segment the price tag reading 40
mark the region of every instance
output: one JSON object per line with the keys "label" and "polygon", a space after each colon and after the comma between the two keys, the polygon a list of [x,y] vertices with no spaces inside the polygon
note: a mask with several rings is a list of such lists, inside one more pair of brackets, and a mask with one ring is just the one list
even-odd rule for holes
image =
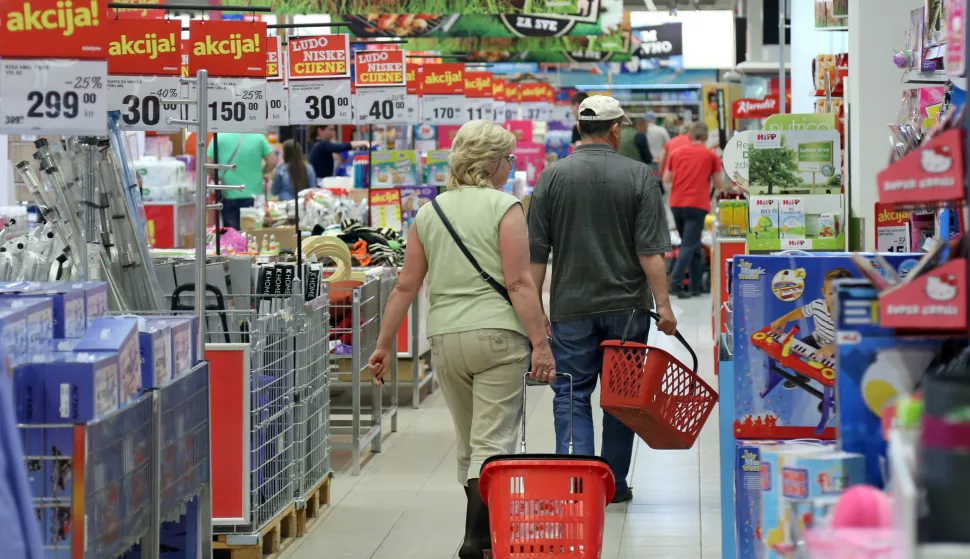
{"label": "price tag reading 40", "polygon": [[406,124],[414,122],[414,116],[409,109],[406,99],[406,87],[388,87],[386,88],[358,88],[356,96],[356,115],[358,124]]}
{"label": "price tag reading 40", "polygon": [[113,110],[121,110],[120,126],[131,130],[170,131],[182,130],[179,124],[169,124],[168,119],[188,119],[188,105],[169,103],[164,101],[184,98],[183,91],[189,89],[180,83],[179,76],[108,76],[107,82],[109,105]]}
{"label": "price tag reading 40", "polygon": [[0,128],[5,133],[23,134],[30,133],[65,135],[98,135],[107,133],[107,96],[105,87],[107,68],[106,61],[82,60],[17,60],[5,59],[0,61]]}
{"label": "price tag reading 40", "polygon": [[353,103],[353,96],[351,90],[351,81],[347,80],[327,80],[291,81],[289,87],[290,103],[290,124],[354,124]]}
{"label": "price tag reading 40", "polygon": [[[266,128],[267,110],[265,94],[265,79],[255,78],[209,78],[208,83],[208,102],[205,108],[210,132],[264,133]],[[189,95],[195,96],[195,85]]]}

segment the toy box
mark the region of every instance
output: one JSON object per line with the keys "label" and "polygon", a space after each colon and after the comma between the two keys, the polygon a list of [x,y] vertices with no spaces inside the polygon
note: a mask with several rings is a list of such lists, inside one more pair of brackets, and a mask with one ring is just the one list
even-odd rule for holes
{"label": "toy box", "polygon": [[8,309],[0,309],[0,340],[6,355],[15,363],[21,362],[28,357],[28,343],[26,314],[23,309]]}
{"label": "toy box", "polygon": [[0,297],[0,309],[14,309],[23,310],[26,316],[28,346],[28,350],[32,355],[49,351],[51,341],[53,337],[53,324],[54,318],[53,303],[50,297],[17,297],[12,296],[8,297]]}
{"label": "toy box", "polygon": [[137,397],[141,388],[141,369],[138,332],[138,318],[114,318],[102,317],[94,320],[91,326],[75,347],[75,351],[110,351],[119,353],[118,357],[120,392],[120,402],[123,406]]}
{"label": "toy box", "polygon": [[426,164],[423,169],[424,183],[429,186],[446,186],[448,182],[449,168],[448,159],[450,152],[449,150],[432,150],[427,153]]}
{"label": "toy box", "polygon": [[773,198],[763,198],[755,197],[751,199],[748,215],[749,215],[749,234],[757,238],[778,238],[779,209],[778,200]]}
{"label": "toy box", "polygon": [[46,284],[35,284],[20,294],[4,294],[0,296],[4,298],[19,298],[24,296],[37,297],[50,297],[52,302],[53,317],[52,330],[54,338],[77,338],[82,336],[86,327],[85,309],[86,299],[84,291],[80,289],[71,289],[68,283],[54,282]]}
{"label": "toy box", "polygon": [[[107,283],[103,282],[98,282],[90,281],[88,282],[46,282],[37,285],[41,289],[54,289],[66,291],[79,292],[83,294],[85,302],[84,308],[85,312],[85,327],[89,326],[93,319],[108,315],[108,300]],[[60,337],[75,337],[73,336],[57,336]]]}
{"label": "toy box", "polygon": [[845,280],[836,283],[836,321],[838,345],[836,382],[839,399],[838,432],[841,449],[864,456],[866,474],[865,483],[881,488],[887,485],[887,444],[880,415],[887,406],[893,405],[898,395],[910,394],[947,339],[939,337],[904,337],[896,335],[894,330],[881,327],[871,310],[878,300],[878,291],[865,281]]}
{"label": "toy box", "polygon": [[803,198],[784,198],[780,200],[778,224],[779,224],[779,239],[804,239],[806,231],[805,204]]}
{"label": "toy box", "polygon": [[197,362],[196,352],[197,328],[197,317],[182,317],[168,316],[170,317],[158,317],[159,325],[167,326],[171,329],[172,341],[173,376],[177,377],[189,371]]}
{"label": "toy box", "polygon": [[758,559],[786,559],[788,555],[780,554],[777,547],[792,543],[791,524],[791,515],[784,498],[783,469],[796,463],[799,457],[816,455],[828,452],[831,448],[823,445],[800,443],[783,444],[762,448],[760,452],[759,473],[761,485],[760,523],[758,530],[761,541]]}
{"label": "toy box", "polygon": [[[848,255],[780,255],[736,256],[733,263],[731,285],[734,314],[735,405],[734,434],[738,439],[758,439],[835,438],[835,368],[834,283],[838,279],[863,277]],[[890,267],[908,269],[920,255],[885,255]]]}
{"label": "toy box", "polygon": [[164,322],[151,319],[139,318],[139,348],[141,360],[141,368],[142,388],[160,387],[174,378],[172,356],[172,328]]}
{"label": "toy box", "polygon": [[[13,369],[13,390],[16,421],[21,424],[43,424],[46,419],[44,403],[44,377],[42,368],[28,362],[17,364]],[[45,456],[45,448],[42,428],[34,428],[28,427],[21,430],[25,456]],[[44,496],[46,476],[43,466],[43,461],[30,459],[27,463],[28,482],[32,497]]]}

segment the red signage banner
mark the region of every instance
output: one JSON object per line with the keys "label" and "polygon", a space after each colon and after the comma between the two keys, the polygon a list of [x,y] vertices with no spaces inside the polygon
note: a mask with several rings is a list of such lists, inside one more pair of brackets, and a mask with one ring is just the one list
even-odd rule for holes
{"label": "red signage banner", "polygon": [[35,0],[20,2],[4,2],[0,18],[0,57],[11,58],[48,58],[103,59],[107,56],[106,10],[104,2],[97,0],[80,0],[65,8],[64,0]]}
{"label": "red signage banner", "polygon": [[280,46],[280,38],[277,36],[271,36],[267,38],[267,45],[266,76],[268,80],[278,81],[283,78],[280,72],[281,53]]}
{"label": "red signage banner", "polygon": [[762,99],[749,99],[745,98],[734,101],[732,105],[732,110],[733,118],[738,119],[750,119],[765,118],[779,113],[779,98],[776,94]]}
{"label": "red signage banner", "polygon": [[417,78],[417,66],[408,66],[406,69],[407,95],[418,95],[420,92],[420,83]]}
{"label": "red signage banner", "polygon": [[505,84],[505,100],[509,103],[516,104],[520,102],[520,84],[507,82]]}
{"label": "red signage banner", "polygon": [[434,64],[424,65],[419,68],[422,95],[463,95],[465,86],[464,77],[464,65],[460,63],[450,63],[446,64]]}
{"label": "red signage banner", "polygon": [[877,175],[880,202],[895,204],[930,204],[953,201],[965,200],[964,180],[963,130],[953,129],[944,132],[892,164]]}
{"label": "red signage banner", "polygon": [[518,85],[518,90],[519,102],[524,103],[533,103],[549,101],[552,88],[548,84],[542,83],[524,83]]}
{"label": "red signage banner", "polygon": [[290,80],[332,78],[346,78],[350,76],[349,53],[349,39],[347,34],[304,37],[291,37],[288,42],[289,76]]}
{"label": "red signage banner", "polygon": [[488,72],[465,72],[464,77],[465,95],[469,98],[493,98],[493,93],[492,73]]}
{"label": "red signage banner", "polygon": [[108,38],[108,73],[114,75],[181,75],[182,55],[181,23],[179,20],[151,19],[142,20],[136,27],[130,21],[109,19],[107,24]]}
{"label": "red signage banner", "polygon": [[497,101],[506,101],[506,84],[505,80],[492,77],[491,81],[492,87],[492,97]]}
{"label": "red signage banner", "polygon": [[192,74],[201,69],[206,69],[211,77],[243,77],[262,78],[266,77],[267,53],[266,22],[194,20],[190,24],[190,35],[189,70]]}
{"label": "red signage banner", "polygon": [[405,54],[403,50],[378,50],[358,51],[355,55],[355,86],[362,87],[406,86]]}

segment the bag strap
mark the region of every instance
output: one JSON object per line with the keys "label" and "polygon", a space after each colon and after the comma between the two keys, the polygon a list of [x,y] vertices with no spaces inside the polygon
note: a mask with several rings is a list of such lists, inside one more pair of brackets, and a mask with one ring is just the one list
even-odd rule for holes
{"label": "bag strap", "polygon": [[[239,134],[239,138],[235,147],[229,158],[225,164],[230,166],[234,161],[243,143],[246,134]],[[224,181],[224,175],[226,171],[220,171],[220,181]]]}
{"label": "bag strap", "polygon": [[463,243],[460,237],[444,213],[437,201],[433,199],[431,203],[442,222],[457,245],[466,258],[472,265],[480,277],[487,283],[507,301],[511,304],[511,299],[506,287],[501,284],[487,273],[483,269],[475,258]]}

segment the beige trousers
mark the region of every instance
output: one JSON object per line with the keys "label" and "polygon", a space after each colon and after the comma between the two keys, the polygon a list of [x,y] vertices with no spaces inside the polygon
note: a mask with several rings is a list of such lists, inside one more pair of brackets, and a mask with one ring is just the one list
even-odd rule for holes
{"label": "beige trousers", "polygon": [[517,332],[497,329],[481,329],[472,331],[434,336],[430,339],[432,365],[455,424],[457,439],[458,480],[464,486],[469,479],[477,479],[484,461],[495,455],[514,453],[522,409],[523,377],[530,364],[530,350],[527,338]]}

